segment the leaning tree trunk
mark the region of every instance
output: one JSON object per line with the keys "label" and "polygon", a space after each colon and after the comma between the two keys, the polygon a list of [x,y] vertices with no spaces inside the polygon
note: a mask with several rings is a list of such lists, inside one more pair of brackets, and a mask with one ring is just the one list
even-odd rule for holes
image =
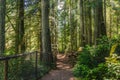
{"label": "leaning tree trunk", "polygon": [[3,54],[5,49],[5,14],[6,6],[5,8],[6,4],[6,0],[0,0],[0,54]]}
{"label": "leaning tree trunk", "polygon": [[51,40],[50,35],[49,22],[49,0],[42,0],[42,62],[44,66],[48,67],[52,67],[53,59],[51,48]]}

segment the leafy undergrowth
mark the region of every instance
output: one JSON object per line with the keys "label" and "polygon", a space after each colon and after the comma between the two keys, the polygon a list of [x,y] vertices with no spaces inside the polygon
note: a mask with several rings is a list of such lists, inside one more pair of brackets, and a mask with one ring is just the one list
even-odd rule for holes
{"label": "leafy undergrowth", "polygon": [[[104,40],[103,39],[102,44],[100,43],[101,44],[97,45],[97,47],[91,47],[87,46],[84,48],[82,52],[80,52],[78,57],[77,62],[73,69],[73,72],[76,77],[78,77],[78,80],[119,80],[120,78],[120,64],[119,55],[118,55],[120,47],[119,46],[119,42],[118,44],[117,42],[118,46],[112,48],[110,47],[115,46],[112,44],[116,44],[110,41],[109,43],[108,40]],[[110,51],[111,50],[113,51]],[[110,53],[111,52],[113,53]]]}
{"label": "leafy undergrowth", "polygon": [[[26,58],[20,58],[16,59],[13,59],[9,60],[8,65],[9,65],[8,70],[8,79],[11,80],[36,80],[36,76],[35,65],[35,60],[34,59],[26,60],[24,59]],[[49,69],[45,67],[43,67],[40,63],[39,61],[37,65],[38,65],[37,69],[38,67],[37,72],[37,76],[40,77],[44,76],[47,72],[48,74]],[[4,71],[5,67],[4,66],[4,62],[2,62],[4,61],[0,62],[0,80],[5,80],[3,79],[4,77]]]}

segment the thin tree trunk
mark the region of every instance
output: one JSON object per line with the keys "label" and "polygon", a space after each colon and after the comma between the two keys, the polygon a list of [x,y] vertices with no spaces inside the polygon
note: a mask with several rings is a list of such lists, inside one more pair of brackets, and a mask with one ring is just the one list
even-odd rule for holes
{"label": "thin tree trunk", "polygon": [[65,45],[64,43],[64,49],[66,49],[66,39],[67,41],[66,36],[66,0],[65,2],[64,13],[65,13],[64,18],[64,41]]}
{"label": "thin tree trunk", "polygon": [[73,28],[72,24],[72,20],[73,22],[72,17],[72,0],[70,0],[69,5],[69,21],[70,33],[70,53],[73,49],[73,44],[72,46],[73,42],[72,39],[73,41],[73,36],[72,31],[73,33],[72,26]]}
{"label": "thin tree trunk", "polygon": [[117,28],[116,32],[118,36],[119,34],[119,18],[117,14],[116,22],[116,26],[117,27],[116,30]]}
{"label": "thin tree trunk", "polygon": [[[110,22],[109,33],[111,39],[112,37],[112,15],[110,12]],[[111,8],[110,11],[111,12]]]}
{"label": "thin tree trunk", "polygon": [[104,23],[106,26],[106,0],[104,0]]}

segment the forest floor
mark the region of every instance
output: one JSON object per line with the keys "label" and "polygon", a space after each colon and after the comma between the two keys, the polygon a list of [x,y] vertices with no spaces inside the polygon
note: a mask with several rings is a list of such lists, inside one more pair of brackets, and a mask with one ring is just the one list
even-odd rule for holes
{"label": "forest floor", "polygon": [[68,64],[68,59],[64,56],[66,55],[60,54],[57,55],[57,60],[56,65],[57,63],[57,68],[58,69],[52,70],[41,79],[42,80],[75,80],[75,79],[72,73],[72,68],[70,64]]}

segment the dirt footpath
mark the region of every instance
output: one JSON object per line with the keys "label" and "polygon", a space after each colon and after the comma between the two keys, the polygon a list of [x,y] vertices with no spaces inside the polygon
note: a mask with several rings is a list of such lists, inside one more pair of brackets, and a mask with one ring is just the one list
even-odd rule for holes
{"label": "dirt footpath", "polygon": [[71,70],[72,68],[71,67],[67,62],[67,60],[64,55],[60,54],[58,54],[57,57],[57,69],[56,70],[52,70],[46,75],[41,79],[39,80],[75,80]]}

